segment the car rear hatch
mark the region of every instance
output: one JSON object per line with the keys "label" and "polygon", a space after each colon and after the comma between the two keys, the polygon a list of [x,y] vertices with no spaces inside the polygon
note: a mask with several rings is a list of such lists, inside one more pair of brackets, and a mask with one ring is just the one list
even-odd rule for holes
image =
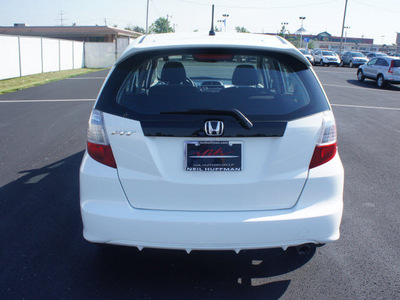
{"label": "car rear hatch", "polygon": [[[133,207],[147,209],[207,211],[227,211],[281,209],[293,207],[299,197],[307,178],[308,168],[321,127],[322,115],[318,114],[288,123],[283,136],[279,137],[208,138],[170,137],[145,136],[139,122],[110,115],[105,115],[105,124],[110,133],[109,138],[118,168],[119,178],[128,199]],[[203,153],[209,149],[213,149],[214,153],[222,149],[217,155],[226,156],[239,156],[240,163],[233,166],[218,166],[221,162],[211,158],[199,158],[203,164],[205,171],[188,171],[187,163],[189,153],[187,148],[195,142],[205,146],[199,152]],[[224,158],[230,164],[236,161]],[[199,164],[194,162],[195,166],[199,169]],[[232,148],[235,144],[239,150]],[[120,133],[123,128],[125,133]]]}
{"label": "car rear hatch", "polygon": [[[267,57],[263,55],[227,55],[197,56],[192,53],[178,54],[172,53],[166,60],[166,54],[149,58],[126,75],[116,97],[118,105],[113,107],[102,104],[102,97],[110,97],[107,85],[100,98],[96,108],[104,111],[105,128],[116,161],[119,179],[129,202],[133,207],[142,209],[188,211],[239,211],[285,209],[293,207],[300,196],[307,179],[310,161],[321,130],[322,112],[330,108],[313,72],[297,60],[289,57]],[[183,65],[189,78],[188,83],[170,84],[161,81],[168,77],[165,65],[173,59],[180,62],[172,67],[174,76],[178,76],[174,69]],[[237,67],[245,62],[246,67]]]}

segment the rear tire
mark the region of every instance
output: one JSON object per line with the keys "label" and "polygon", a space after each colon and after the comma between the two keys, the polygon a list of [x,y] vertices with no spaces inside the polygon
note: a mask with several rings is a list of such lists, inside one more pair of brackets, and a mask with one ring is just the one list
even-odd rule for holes
{"label": "rear tire", "polygon": [[386,83],[382,75],[378,75],[377,80],[377,84],[379,88],[383,88],[386,84]]}
{"label": "rear tire", "polygon": [[320,66],[324,66],[323,60],[321,59],[319,63]]}
{"label": "rear tire", "polygon": [[357,73],[357,78],[359,82],[363,82],[365,80],[365,76],[363,75],[363,71],[361,70],[360,69]]}

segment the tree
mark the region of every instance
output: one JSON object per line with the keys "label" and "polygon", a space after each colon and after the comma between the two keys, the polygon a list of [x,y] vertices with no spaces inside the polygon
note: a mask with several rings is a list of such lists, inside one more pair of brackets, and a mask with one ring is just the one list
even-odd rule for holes
{"label": "tree", "polygon": [[250,33],[250,31],[249,31],[244,27],[236,26],[235,28],[237,32],[244,33]]}
{"label": "tree", "polygon": [[130,30],[136,32],[144,34],[145,33],[145,29],[137,25],[133,26],[131,26],[127,25],[129,26],[125,27],[126,30]]}
{"label": "tree", "polygon": [[149,31],[151,33],[163,33],[174,32],[173,28],[171,26],[170,28],[170,23],[168,19],[161,17],[160,17],[150,26]]}

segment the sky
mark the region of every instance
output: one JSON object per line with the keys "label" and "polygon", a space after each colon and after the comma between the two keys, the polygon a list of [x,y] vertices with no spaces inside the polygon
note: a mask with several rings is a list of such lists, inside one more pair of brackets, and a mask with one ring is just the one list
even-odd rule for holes
{"label": "sky", "polygon": [[[226,20],[226,32],[234,32],[236,26],[244,27],[252,33],[277,33],[281,28],[283,22],[288,22],[286,28],[292,33],[296,32],[301,26],[300,16],[305,17],[304,26],[307,34],[316,34],[326,31],[335,36],[341,36],[344,9],[346,0],[208,0],[149,0],[149,26],[159,17],[168,17],[172,27],[175,25],[176,32],[209,31],[211,22],[211,5],[215,3],[215,20],[223,20],[223,14],[229,14]],[[116,25],[120,28],[137,25],[145,28],[147,0],[36,0],[1,0],[0,21],[0,26],[11,26],[15,23],[26,23],[31,26],[49,26],[60,25],[62,15],[63,25],[69,26],[75,23],[79,25],[105,25],[112,26]],[[347,37],[358,37],[373,38],[375,44],[392,44],[396,42],[396,32],[400,32],[400,0],[348,0],[345,26],[351,27],[347,30]],[[217,26],[224,25],[220,21]]]}

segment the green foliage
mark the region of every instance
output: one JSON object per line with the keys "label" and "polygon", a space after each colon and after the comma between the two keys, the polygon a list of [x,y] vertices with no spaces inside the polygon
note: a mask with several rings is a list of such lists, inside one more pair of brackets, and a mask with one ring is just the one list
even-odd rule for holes
{"label": "green foliage", "polygon": [[237,32],[242,33],[250,33],[250,31],[249,31],[244,27],[236,26],[235,29]]}
{"label": "green foliage", "polygon": [[163,33],[174,32],[173,28],[171,26],[170,28],[170,23],[168,19],[161,17],[160,17],[150,26],[149,31],[151,33]]}
{"label": "green foliage", "polygon": [[136,32],[144,34],[145,33],[145,29],[137,25],[133,26],[129,26],[125,27],[126,30],[130,30]]}

